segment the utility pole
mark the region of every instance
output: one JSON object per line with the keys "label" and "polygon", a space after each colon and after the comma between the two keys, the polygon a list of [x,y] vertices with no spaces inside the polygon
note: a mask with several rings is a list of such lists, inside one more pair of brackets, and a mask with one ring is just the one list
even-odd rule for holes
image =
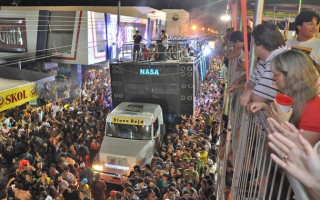
{"label": "utility pole", "polygon": [[118,0],[118,5],[117,20],[117,31],[116,38],[117,36],[116,41],[116,60],[119,61],[119,56],[120,52],[118,51],[120,51],[119,46],[120,40],[119,42],[120,26],[120,14],[121,0]]}

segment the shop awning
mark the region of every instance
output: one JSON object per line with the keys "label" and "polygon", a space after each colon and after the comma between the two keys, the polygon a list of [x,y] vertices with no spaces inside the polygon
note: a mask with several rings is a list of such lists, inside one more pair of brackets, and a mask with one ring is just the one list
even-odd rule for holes
{"label": "shop awning", "polygon": [[0,78],[0,112],[16,106],[22,105],[23,104],[34,99],[38,98],[37,85],[33,82],[26,81],[24,80],[16,80]]}
{"label": "shop awning", "polygon": [[55,77],[47,74],[26,70],[8,67],[0,66],[0,112],[11,108],[17,106],[21,105],[34,99],[38,98],[37,84],[39,84],[54,81]]}
{"label": "shop awning", "polygon": [[55,80],[55,78],[54,76],[43,73],[33,71],[29,70],[20,69],[11,67],[1,66],[0,67],[0,78],[6,79],[17,80],[22,80],[30,82],[33,82],[37,84],[42,83],[50,82]]}

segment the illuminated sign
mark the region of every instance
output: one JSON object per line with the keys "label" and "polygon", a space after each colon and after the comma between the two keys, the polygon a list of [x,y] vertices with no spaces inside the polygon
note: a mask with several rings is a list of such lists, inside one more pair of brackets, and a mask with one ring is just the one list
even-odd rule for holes
{"label": "illuminated sign", "polygon": [[13,107],[17,106],[32,100],[38,98],[38,94],[36,85],[32,84],[33,85],[29,85],[22,87],[21,87],[6,91],[0,93],[0,111],[6,110]]}
{"label": "illuminated sign", "polygon": [[112,117],[111,122],[112,120],[112,123],[126,124],[135,125],[144,125],[144,119],[137,118],[125,117]]}
{"label": "illuminated sign", "polygon": [[26,27],[26,23],[24,18],[0,18],[0,52],[27,52],[27,44]]}
{"label": "illuminated sign", "polygon": [[159,74],[159,70],[157,69],[151,69],[153,68],[147,69],[148,68],[144,69],[142,69],[144,68],[140,69],[140,75],[150,75],[157,76],[161,75]]}

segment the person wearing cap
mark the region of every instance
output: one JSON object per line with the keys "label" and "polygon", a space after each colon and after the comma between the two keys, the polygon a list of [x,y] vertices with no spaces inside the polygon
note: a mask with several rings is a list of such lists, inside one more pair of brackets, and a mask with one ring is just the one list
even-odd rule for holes
{"label": "person wearing cap", "polygon": [[79,176],[79,180],[83,180],[81,179],[86,178],[88,179],[88,184],[90,185],[95,179],[93,170],[89,167],[85,167],[85,163],[83,162],[81,162],[79,166],[81,171],[80,170]]}
{"label": "person wearing cap", "polygon": [[204,172],[205,177],[209,176],[212,172],[213,175],[216,171],[216,167],[211,159],[208,159],[207,166],[206,164],[205,170],[205,174]]}
{"label": "person wearing cap", "polygon": [[95,182],[94,180],[91,184],[91,188],[92,196],[94,199],[95,200],[105,200],[106,196],[105,197],[105,192],[107,188],[105,182],[101,180],[100,179],[100,173],[96,173],[95,176]]}
{"label": "person wearing cap", "polygon": [[88,184],[88,180],[87,178],[83,178],[82,180],[81,178],[81,181],[79,185],[79,190],[84,190],[86,192],[86,196],[91,197],[91,193],[90,186]]}
{"label": "person wearing cap", "polygon": [[110,200],[116,200],[117,199],[116,196],[117,192],[118,191],[112,190],[109,195],[111,196],[107,199]]}

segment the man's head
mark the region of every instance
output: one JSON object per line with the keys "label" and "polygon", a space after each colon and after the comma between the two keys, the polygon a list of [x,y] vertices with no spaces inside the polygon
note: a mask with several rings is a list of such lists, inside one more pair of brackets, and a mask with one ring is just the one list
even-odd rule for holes
{"label": "man's head", "polygon": [[139,34],[140,33],[138,29],[136,32],[136,34]]}
{"label": "man's head", "polygon": [[161,33],[164,34],[167,32],[165,30],[161,30]]}
{"label": "man's head", "polygon": [[80,199],[84,199],[86,197],[86,193],[85,190],[82,189],[82,191],[81,189],[79,195]]}
{"label": "man's head", "polygon": [[[255,46],[257,47],[261,47],[266,50],[270,52],[274,51],[280,47],[285,46],[285,42],[279,29],[276,25],[270,22],[262,22],[262,24],[260,24],[254,27],[254,29],[252,33],[252,37],[254,41]],[[259,55],[256,56],[260,57]]]}
{"label": "man's head", "polygon": [[295,26],[296,34],[297,34],[306,38],[307,38],[311,39],[314,35],[317,29],[316,28],[316,27],[319,23],[319,16],[316,12],[312,11],[303,11],[296,17],[295,22]]}
{"label": "man's head", "polygon": [[233,43],[238,47],[243,46],[243,41],[244,41],[243,37],[243,33],[240,31],[236,31],[234,32],[230,35],[230,39],[229,41]]}

